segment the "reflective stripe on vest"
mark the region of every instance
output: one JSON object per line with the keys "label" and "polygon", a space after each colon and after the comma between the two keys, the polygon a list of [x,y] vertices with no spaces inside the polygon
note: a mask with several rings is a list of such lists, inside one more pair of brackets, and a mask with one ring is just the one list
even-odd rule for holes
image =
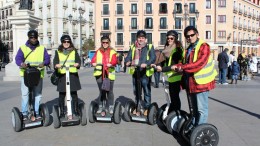
{"label": "reflective stripe on vest", "polygon": [[[173,71],[169,71],[165,73],[168,77],[168,82],[172,82],[170,83],[180,81],[182,77],[182,73],[178,73]],[[173,49],[171,53],[169,58],[168,65],[167,66],[171,66],[172,59],[172,55],[176,52],[177,49],[175,49],[177,48]],[[164,65],[166,66],[166,64]]]}
{"label": "reflective stripe on vest", "polygon": [[[61,68],[59,69],[58,70],[59,73],[61,74],[65,74],[66,72],[66,68],[65,66],[67,65],[71,66],[69,65],[74,65],[75,63],[75,50],[74,50],[68,54],[69,56],[66,62],[65,62],[64,68],[63,66],[61,70]],[[63,65],[63,64],[67,57],[68,56],[63,53],[59,51],[58,52],[59,60],[59,64],[62,65]],[[75,73],[77,72],[77,68],[75,67],[69,67],[69,72],[71,73]]]}
{"label": "reflective stripe on vest", "polygon": [[[108,70],[109,74],[108,73],[108,78],[111,80],[115,80],[115,69],[114,67],[110,67]],[[101,52],[99,51],[101,50],[97,50],[96,63],[97,64],[103,64],[102,59],[103,61],[103,56]],[[96,66],[94,70],[93,76],[100,76],[102,73],[102,67],[100,66]],[[111,62],[112,58],[113,55],[117,53],[116,52],[114,49],[110,49],[109,62]]]}
{"label": "reflective stripe on vest", "polygon": [[[40,64],[44,63],[44,46],[43,46],[39,45],[41,46],[36,47],[34,51],[27,57],[24,63],[28,63],[33,66],[38,66]],[[23,53],[25,58],[32,50],[30,48],[25,45],[20,46]],[[21,68],[20,71],[20,76],[24,76],[24,73],[25,69]],[[44,76],[44,68],[43,68],[39,71],[41,71],[41,78],[45,77]]]}
{"label": "reflective stripe on vest", "polygon": [[[207,63],[201,70],[195,73],[194,72],[194,77],[197,84],[205,84],[209,83],[213,81],[217,75],[217,72],[214,66],[213,59],[214,58],[210,55]],[[201,46],[204,42],[204,41],[200,39],[197,45],[196,44],[193,60],[193,62],[197,62],[196,61],[198,57],[198,53]]]}
{"label": "reflective stripe on vest", "polygon": [[[146,72],[146,76],[150,77],[151,76],[152,76],[154,72],[154,68],[151,68],[147,67]],[[147,59],[148,61],[150,57],[149,56],[149,51],[151,50],[152,46],[152,44],[148,44]],[[131,45],[132,53],[132,61],[134,59],[135,47],[135,45]],[[135,68],[134,67],[130,67],[129,72],[129,74],[133,75],[135,71]]]}

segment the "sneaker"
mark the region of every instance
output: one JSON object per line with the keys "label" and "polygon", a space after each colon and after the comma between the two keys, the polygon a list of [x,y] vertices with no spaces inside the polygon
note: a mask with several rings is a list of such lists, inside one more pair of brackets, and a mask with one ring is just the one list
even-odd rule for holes
{"label": "sneaker", "polygon": [[224,85],[228,85],[228,83],[221,83]]}
{"label": "sneaker", "polygon": [[23,121],[27,121],[28,119],[28,115],[23,115]]}
{"label": "sneaker", "polygon": [[99,114],[102,112],[102,106],[100,104],[98,110],[96,113]]}
{"label": "sneaker", "polygon": [[136,114],[136,109],[134,109],[132,113],[132,114]]}
{"label": "sneaker", "polygon": [[115,107],[111,106],[109,108],[109,112],[112,116],[114,109],[114,108]]}
{"label": "sneaker", "polygon": [[222,84],[218,82],[217,84]]}
{"label": "sneaker", "polygon": [[41,115],[37,114],[36,117],[37,121],[38,120],[42,119]]}

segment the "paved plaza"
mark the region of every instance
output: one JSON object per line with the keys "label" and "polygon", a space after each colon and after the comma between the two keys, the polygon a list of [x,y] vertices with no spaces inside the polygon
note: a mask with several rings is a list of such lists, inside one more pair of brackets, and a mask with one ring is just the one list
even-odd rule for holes
{"label": "paved plaza", "polygon": [[[34,145],[45,146],[59,146],[63,145],[70,146],[78,145],[97,146],[172,146],[187,145],[180,139],[169,134],[159,125],[152,126],[144,123],[126,122],[123,119],[119,125],[112,123],[89,123],[85,126],[80,126],[62,127],[58,129],[54,129],[53,125],[46,127],[40,127],[21,131],[21,132],[14,132],[11,123],[11,111],[14,106],[20,108],[21,95],[20,86],[20,82],[3,82],[4,68],[0,73],[0,118],[0,145],[5,146],[30,146]],[[260,77],[256,77],[250,81],[238,81],[238,85],[217,85],[216,89],[210,92],[209,107],[209,123],[213,124],[218,128],[220,139],[219,146],[259,146],[260,140],[260,110],[259,106],[260,100]],[[86,103],[88,109],[90,102],[98,96],[98,91],[95,79],[92,75],[93,68],[84,68],[79,71],[82,88],[78,93],[80,99]],[[114,92],[115,98],[124,104],[129,98],[134,99],[133,95],[130,75],[118,72],[114,87]],[[44,79],[43,97],[41,101],[46,103],[52,114],[52,105],[58,103],[56,87],[51,84],[47,75]],[[160,88],[152,88],[152,101],[157,102],[159,106],[166,103],[164,91],[160,83]],[[188,111],[187,100],[183,90],[181,93],[182,109]]]}

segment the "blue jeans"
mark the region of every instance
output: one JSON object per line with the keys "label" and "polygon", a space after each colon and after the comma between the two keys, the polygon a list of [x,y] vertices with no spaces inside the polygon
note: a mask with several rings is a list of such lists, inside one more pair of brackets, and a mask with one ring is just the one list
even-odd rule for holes
{"label": "blue jeans", "polygon": [[122,65],[117,64],[116,67],[116,72],[120,72],[121,66]]}
{"label": "blue jeans", "polygon": [[[26,85],[25,87],[24,81],[24,77],[21,77],[21,85],[22,99],[21,103],[22,111],[23,115],[27,115],[28,114],[29,94],[29,89]],[[42,96],[42,77],[39,81],[39,84],[35,87],[33,87],[33,91],[32,93],[34,97],[35,102],[34,105],[34,110],[36,114],[39,114],[39,107]]]}
{"label": "blue jeans", "polygon": [[205,123],[207,123],[208,115],[208,99],[209,91],[204,91],[206,92],[194,93],[190,94],[192,102],[192,103],[194,110],[195,122],[195,126],[198,125]]}
{"label": "blue jeans", "polygon": [[226,77],[227,69],[219,69],[219,83],[226,83]]}
{"label": "blue jeans", "polygon": [[154,74],[155,85],[158,86],[159,86],[160,74],[160,72],[155,71]]}
{"label": "blue jeans", "polygon": [[[142,90],[143,88],[144,96],[144,108],[146,109],[150,106],[151,102],[151,78],[146,76],[145,74],[144,76],[140,78],[141,84],[141,89],[140,93],[141,91],[140,95],[142,95]],[[133,76],[132,79],[133,86],[133,90],[135,97],[136,102],[138,99],[136,92],[137,85],[136,82],[136,77]]]}

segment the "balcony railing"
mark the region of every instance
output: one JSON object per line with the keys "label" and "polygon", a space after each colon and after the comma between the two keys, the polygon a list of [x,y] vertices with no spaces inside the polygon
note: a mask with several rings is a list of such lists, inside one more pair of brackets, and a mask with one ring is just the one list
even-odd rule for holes
{"label": "balcony railing", "polygon": [[115,14],[119,15],[123,15],[124,13],[124,11],[122,10],[118,11],[115,11]]}
{"label": "balcony railing", "polygon": [[115,30],[119,31],[120,30],[124,31],[122,30],[124,30],[124,26],[115,26]]}
{"label": "balcony railing", "polygon": [[237,28],[237,22],[233,22],[233,28]]}
{"label": "balcony railing", "polygon": [[239,8],[239,14],[242,14],[242,10],[243,9]]}
{"label": "balcony railing", "polygon": [[246,30],[247,28],[247,26],[245,25],[243,25],[243,29]]}
{"label": "balcony railing", "polygon": [[110,13],[110,11],[101,11],[101,15],[109,15]]}
{"label": "balcony railing", "polygon": [[124,42],[122,41],[118,41],[120,42],[116,41],[115,44],[117,46],[123,46],[124,44]]}
{"label": "balcony railing", "polygon": [[150,11],[144,10],[144,14],[147,15],[153,15],[153,10]]}
{"label": "balcony railing", "polygon": [[153,29],[153,25],[151,26],[144,25],[144,28],[147,29]]}
{"label": "balcony railing", "polygon": [[239,24],[238,28],[241,29],[242,29],[242,24]]}
{"label": "balcony railing", "polygon": [[129,26],[129,30],[138,30],[139,28],[139,26]]}
{"label": "balcony railing", "polygon": [[129,13],[131,15],[138,15],[139,14],[139,10],[135,11],[130,10]]}
{"label": "balcony railing", "polygon": [[159,25],[159,27],[157,28],[162,29],[168,29],[168,25]]}
{"label": "balcony railing", "polygon": [[237,13],[238,8],[236,7],[238,6],[233,6],[233,12],[236,13]]}
{"label": "balcony railing", "polygon": [[168,10],[162,10],[164,11],[160,10],[159,9],[159,14],[168,14]]}
{"label": "balcony railing", "polygon": [[173,29],[182,29],[182,25],[173,25]]}
{"label": "balcony railing", "polygon": [[248,26],[248,31],[251,31],[251,26]]}
{"label": "balcony railing", "polygon": [[251,18],[252,14],[251,11],[248,15],[248,18]]}
{"label": "balcony railing", "polygon": [[110,26],[101,26],[101,30],[108,30],[109,31],[110,30]]}

